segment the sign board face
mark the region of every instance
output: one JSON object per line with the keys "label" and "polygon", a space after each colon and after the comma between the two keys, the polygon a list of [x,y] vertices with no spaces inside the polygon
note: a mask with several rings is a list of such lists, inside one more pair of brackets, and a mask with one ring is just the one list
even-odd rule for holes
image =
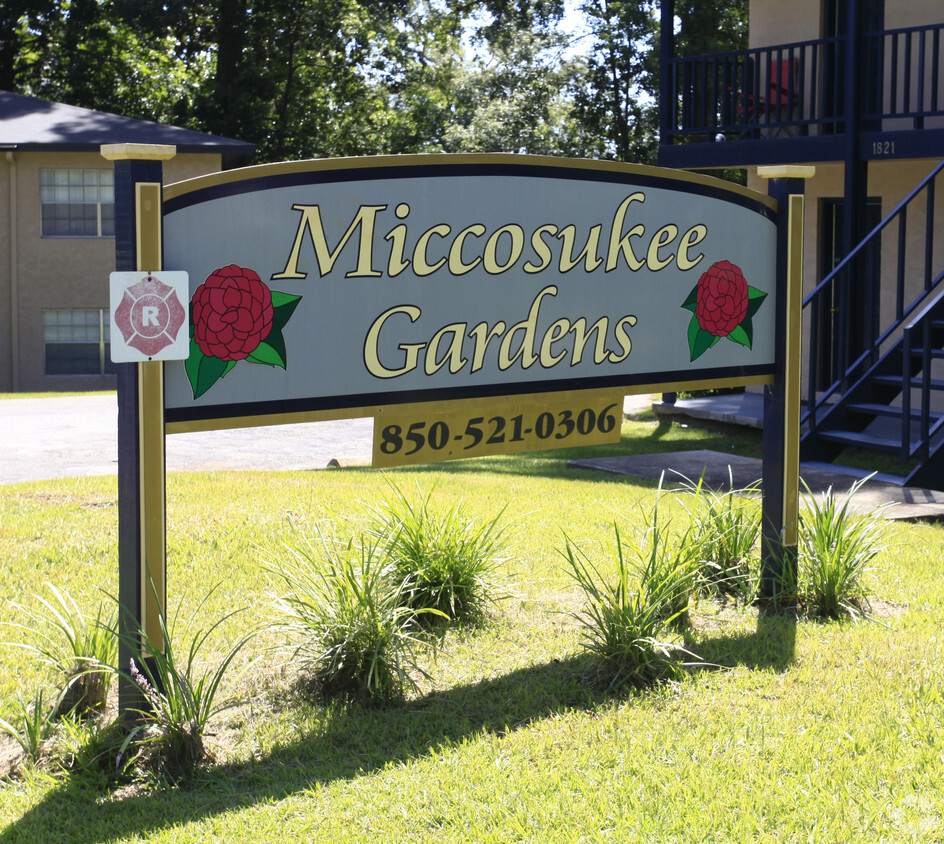
{"label": "sign board face", "polygon": [[189,273],[193,325],[189,359],[166,367],[165,414],[168,424],[224,427],[328,411],[358,410],[414,403],[474,399],[580,390],[640,392],[648,385],[771,381],[774,369],[775,210],[762,194],[709,178],[633,165],[504,155],[410,156],[286,163],[217,174],[164,189],[165,266]]}
{"label": "sign board face", "polygon": [[111,358],[113,362],[130,362],[184,360],[188,358],[190,349],[188,309],[189,293],[189,281],[187,272],[114,272],[110,274]]}

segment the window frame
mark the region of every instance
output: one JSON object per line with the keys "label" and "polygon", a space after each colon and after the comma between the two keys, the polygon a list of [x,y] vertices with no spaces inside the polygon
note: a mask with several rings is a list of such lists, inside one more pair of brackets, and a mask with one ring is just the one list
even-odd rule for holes
{"label": "window frame", "polygon": [[[115,375],[115,366],[110,357],[110,337],[111,329],[109,308],[42,308],[43,332],[43,352],[44,356],[43,369],[45,377],[98,377]],[[70,345],[88,347],[97,344],[97,371],[79,372],[49,372],[50,362],[49,348],[51,344],[59,347]],[[86,329],[94,327],[94,320],[91,325],[84,319],[75,323],[74,317],[79,314],[87,316],[91,314],[97,314],[97,340],[63,338],[59,337],[51,340],[49,336],[50,332],[60,329]],[[72,314],[72,320],[64,323],[60,322],[63,314]],[[55,321],[47,319],[47,315],[56,315]]]}
{"label": "window frame", "polygon": [[[40,230],[42,238],[101,239],[114,237],[114,174],[111,168],[79,167],[40,167],[39,172]],[[90,221],[88,216],[76,213],[77,209],[84,209],[94,205],[94,232],[69,230],[87,226]],[[103,209],[111,208],[110,214]],[[62,209],[69,209],[62,214]],[[61,214],[55,213],[58,208]]]}

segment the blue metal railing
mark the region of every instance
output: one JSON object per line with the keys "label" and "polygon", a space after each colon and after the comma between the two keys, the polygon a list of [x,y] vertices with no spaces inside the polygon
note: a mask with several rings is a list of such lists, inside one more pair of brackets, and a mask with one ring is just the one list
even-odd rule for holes
{"label": "blue metal railing", "polygon": [[[944,430],[944,414],[931,425],[931,390],[932,380],[931,363],[933,354],[932,341],[933,319],[944,310],[944,290],[940,290],[904,329],[902,345],[903,349],[902,362],[902,436],[901,459],[905,461],[917,455],[923,463],[929,458],[931,440],[939,431]],[[912,374],[912,351],[920,348],[921,356],[921,370],[916,380]],[[917,432],[913,432],[912,391],[915,387],[918,391],[919,405],[916,415],[918,428]],[[915,341],[920,334],[920,342]]]}
{"label": "blue metal railing", "polygon": [[[730,139],[775,137],[781,134],[823,134],[844,132],[844,93],[842,85],[845,37],[835,37],[701,56],[670,59],[663,71],[669,75],[669,101],[661,107],[669,109],[668,136],[662,138],[663,145],[692,136]],[[861,50],[865,64],[863,75],[868,85],[863,97],[863,120],[874,122],[892,118],[907,118],[916,129],[922,127],[926,118],[944,115],[944,64],[940,53],[944,23],[925,26],[865,33]]]}

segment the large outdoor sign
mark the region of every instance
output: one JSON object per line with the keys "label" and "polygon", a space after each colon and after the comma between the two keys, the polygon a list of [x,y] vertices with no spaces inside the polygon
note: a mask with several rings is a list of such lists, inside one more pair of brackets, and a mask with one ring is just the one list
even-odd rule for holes
{"label": "large outdoor sign", "polygon": [[181,183],[164,190],[164,268],[189,273],[192,334],[189,359],[165,365],[165,413],[169,431],[316,418],[325,411],[390,415],[397,405],[475,399],[486,405],[502,397],[604,390],[548,415],[509,412],[494,423],[471,411],[433,430],[431,421],[411,430],[408,418],[374,449],[380,454],[409,451],[471,453],[501,424],[506,435],[552,445],[564,431],[581,431],[600,433],[609,426],[604,412],[612,397],[648,387],[706,383],[764,383],[774,373],[775,216],[771,199],[712,179],[650,168],[601,162],[491,155],[487,156],[413,156],[289,163],[248,168]]}
{"label": "large outdoor sign", "polygon": [[[631,165],[516,156],[413,156],[275,164],[223,173],[163,188],[162,162],[176,155],[173,147],[116,143],[101,150],[115,165],[116,271],[112,279],[113,338],[118,364],[118,439],[120,660],[147,658],[132,635],[139,629],[159,643],[166,601],[165,432],[373,416],[375,467],[619,440],[623,394],[704,386],[765,384],[762,592],[777,596],[787,555],[795,555],[798,496],[799,379],[803,198],[796,167],[767,171],[775,199],[709,178]],[[141,705],[140,690],[125,682],[118,693],[122,712]]]}

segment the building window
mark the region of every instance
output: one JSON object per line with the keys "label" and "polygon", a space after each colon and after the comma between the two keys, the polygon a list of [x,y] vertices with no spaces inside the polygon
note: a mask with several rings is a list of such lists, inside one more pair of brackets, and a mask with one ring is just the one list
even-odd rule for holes
{"label": "building window", "polygon": [[46,237],[114,237],[114,177],[112,169],[39,169],[42,235]]}
{"label": "building window", "polygon": [[110,357],[110,315],[107,309],[52,309],[43,311],[45,354],[45,375],[92,375],[115,374],[116,368]]}

